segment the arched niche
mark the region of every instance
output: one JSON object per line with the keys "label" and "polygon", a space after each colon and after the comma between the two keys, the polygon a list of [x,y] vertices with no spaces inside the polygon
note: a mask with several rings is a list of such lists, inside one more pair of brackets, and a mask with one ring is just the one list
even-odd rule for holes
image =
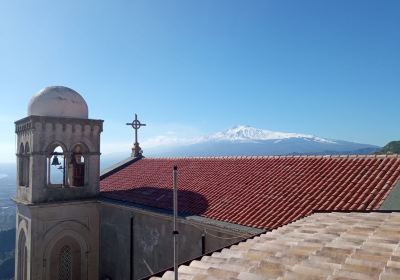
{"label": "arched niche", "polygon": [[67,179],[66,175],[68,171],[67,169],[68,167],[66,163],[68,162],[67,151],[66,147],[63,143],[59,142],[54,142],[47,147],[46,150],[47,158],[46,156],[47,166],[47,185],[50,187],[63,187],[67,185]]}
{"label": "arched niche", "polygon": [[18,239],[18,253],[17,257],[18,259],[17,276],[16,280],[26,280],[27,278],[27,252],[26,235],[24,231],[25,230],[21,230]]}
{"label": "arched niche", "polygon": [[81,275],[82,271],[81,266],[81,260],[84,255],[82,253],[82,249],[80,245],[75,238],[67,235],[58,240],[54,245],[53,249],[50,255],[49,262],[49,269],[50,279],[61,280],[77,280],[81,279]]}
{"label": "arched niche", "polygon": [[88,258],[88,253],[89,249],[88,244],[85,240],[82,235],[73,230],[60,230],[55,233],[54,228],[51,234],[45,236],[53,236],[47,245],[44,254],[44,259],[46,264],[45,271],[45,279],[64,280],[64,279],[77,280],[84,279],[87,272]]}
{"label": "arched niche", "polygon": [[89,168],[89,151],[88,146],[83,143],[76,143],[71,147],[71,151],[70,160],[68,168],[68,182],[70,186],[78,187],[82,187],[88,184],[88,180]]}
{"label": "arched niche", "polygon": [[24,175],[25,171],[24,160],[25,148],[23,143],[21,143],[17,154],[18,166],[18,185],[21,186],[25,186]]}
{"label": "arched niche", "polygon": [[25,186],[29,187],[30,183],[30,175],[29,177],[30,171],[30,147],[28,141],[25,145],[25,150],[23,162],[24,178]]}
{"label": "arched niche", "polygon": [[24,145],[24,143],[20,143],[20,144],[17,155],[17,160],[18,168],[17,166],[18,172],[18,185],[28,187],[29,185],[30,155],[30,149],[29,144],[27,141]]}
{"label": "arched niche", "polygon": [[29,235],[27,235],[28,231],[28,227],[27,222],[23,219],[21,219],[17,227],[17,243],[15,253],[16,264],[15,277],[16,280],[24,280],[28,279],[29,263],[30,263],[29,256],[29,250],[28,246],[29,240],[28,241]]}

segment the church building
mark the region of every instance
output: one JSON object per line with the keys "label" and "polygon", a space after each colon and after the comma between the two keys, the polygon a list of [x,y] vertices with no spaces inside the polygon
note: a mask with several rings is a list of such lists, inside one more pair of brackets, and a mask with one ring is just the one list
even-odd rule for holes
{"label": "church building", "polygon": [[[17,212],[15,280],[92,280],[96,279],[121,280],[143,279],[155,275],[161,276],[173,266],[172,170],[175,165],[178,170],[178,263],[183,264],[203,256],[201,268],[186,268],[189,272],[216,271],[205,267],[206,256],[230,246],[258,238],[271,232],[287,227],[295,231],[301,230],[295,225],[305,219],[307,227],[312,228],[311,222],[321,222],[320,215],[324,212],[389,212],[400,210],[400,156],[285,156],[241,157],[167,158],[147,158],[136,140],[132,156],[104,171],[100,172],[101,148],[100,136],[103,130],[103,120],[90,119],[88,107],[82,96],[70,88],[58,86],[44,88],[31,98],[26,117],[15,122],[15,131],[17,135],[17,189],[15,198]],[[336,216],[330,213],[329,222],[361,221],[365,216]],[[382,216],[393,225],[398,217]],[[239,280],[239,272],[232,268],[237,274],[224,274]],[[310,234],[305,227],[297,236]],[[224,279],[218,273],[213,279]],[[241,258],[243,254],[235,254],[235,258]],[[254,270],[254,275],[263,271]]]}

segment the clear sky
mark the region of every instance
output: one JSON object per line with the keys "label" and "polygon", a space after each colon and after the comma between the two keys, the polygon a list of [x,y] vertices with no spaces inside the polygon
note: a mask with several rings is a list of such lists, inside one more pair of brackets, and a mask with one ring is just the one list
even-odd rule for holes
{"label": "clear sky", "polygon": [[90,117],[104,119],[103,153],[129,149],[134,133],[124,124],[132,120],[135,111],[148,126],[142,129],[140,137],[145,142],[157,136],[186,137],[220,131],[238,124],[246,124],[265,129],[312,134],[324,137],[381,145],[400,137],[400,1],[396,0],[312,0],[260,0],[206,0],[78,1],[2,0],[0,4],[0,94],[2,99],[0,114],[0,162],[13,161],[14,145],[14,121],[26,116],[27,105],[32,95],[47,85],[65,85],[81,93],[89,105]]}

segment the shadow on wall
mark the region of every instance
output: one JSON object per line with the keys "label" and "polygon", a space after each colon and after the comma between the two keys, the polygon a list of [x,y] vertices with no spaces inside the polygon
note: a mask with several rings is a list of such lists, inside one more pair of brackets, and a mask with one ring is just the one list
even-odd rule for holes
{"label": "shadow on wall", "polygon": [[[161,188],[157,187],[142,187],[134,189],[106,192],[102,192],[103,197],[124,201],[151,207],[172,211],[173,209],[173,193],[172,189]],[[181,216],[200,215],[207,211],[208,206],[208,202],[205,197],[198,193],[185,190],[178,190],[178,211]]]}

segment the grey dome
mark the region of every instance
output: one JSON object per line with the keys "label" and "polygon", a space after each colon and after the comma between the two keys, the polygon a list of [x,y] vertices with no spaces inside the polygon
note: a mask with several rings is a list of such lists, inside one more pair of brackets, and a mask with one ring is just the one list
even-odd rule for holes
{"label": "grey dome", "polygon": [[85,101],[81,95],[75,91],[67,87],[61,86],[51,86],[43,89],[33,96],[29,103],[28,110],[28,115],[59,117],[65,117],[87,119],[88,117],[88,107]]}

